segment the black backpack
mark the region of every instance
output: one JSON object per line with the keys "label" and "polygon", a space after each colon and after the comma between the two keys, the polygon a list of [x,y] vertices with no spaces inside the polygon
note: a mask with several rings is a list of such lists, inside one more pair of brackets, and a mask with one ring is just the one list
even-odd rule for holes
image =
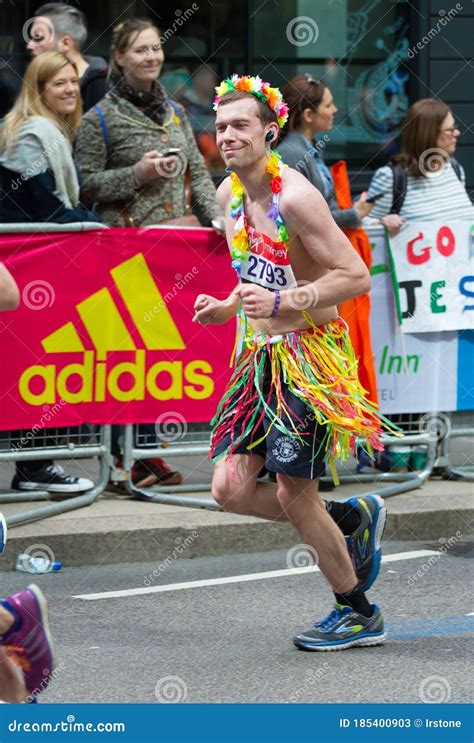
{"label": "black backpack", "polygon": [[[393,198],[390,213],[399,214],[406,196],[407,184],[407,171],[401,164],[390,161],[388,164],[393,172]],[[450,158],[450,162],[457,177],[461,182],[461,167],[458,161],[454,158]]]}

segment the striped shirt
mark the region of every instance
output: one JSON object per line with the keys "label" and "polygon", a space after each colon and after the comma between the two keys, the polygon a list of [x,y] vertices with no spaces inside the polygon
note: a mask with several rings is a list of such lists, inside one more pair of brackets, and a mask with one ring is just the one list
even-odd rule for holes
{"label": "striped shirt", "polygon": [[[461,180],[459,180],[449,161],[443,169],[427,176],[414,177],[408,174],[406,195],[399,215],[409,220],[454,219],[474,219],[474,208],[465,188],[465,173],[461,166]],[[376,202],[370,214],[369,219],[378,219],[390,213],[393,199],[393,171],[388,165],[378,169],[374,174],[369,187],[368,196],[383,192],[385,195]]]}

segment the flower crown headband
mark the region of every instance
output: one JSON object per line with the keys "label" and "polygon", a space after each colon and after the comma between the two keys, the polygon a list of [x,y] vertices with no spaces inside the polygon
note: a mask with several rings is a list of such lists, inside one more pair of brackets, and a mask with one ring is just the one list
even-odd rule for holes
{"label": "flower crown headband", "polygon": [[280,90],[275,87],[270,87],[269,83],[265,82],[258,76],[254,77],[245,75],[241,76],[235,74],[220,83],[215,89],[216,93],[213,106],[216,111],[223,96],[227,93],[235,91],[241,91],[249,93],[266,103],[275,114],[280,128],[284,126],[288,118],[289,111],[288,106],[282,97]]}

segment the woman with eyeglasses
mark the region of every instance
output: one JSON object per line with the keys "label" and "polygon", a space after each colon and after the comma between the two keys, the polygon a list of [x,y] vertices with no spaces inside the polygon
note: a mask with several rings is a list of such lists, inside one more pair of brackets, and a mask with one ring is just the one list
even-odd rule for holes
{"label": "woman with eyeglasses", "polygon": [[384,193],[383,197],[376,202],[369,217],[379,219],[392,235],[396,235],[406,220],[457,219],[474,219],[474,208],[465,187],[465,172],[454,156],[460,131],[448,106],[442,101],[430,97],[418,101],[411,106],[402,126],[401,139],[401,152],[387,165],[378,169],[373,176],[369,189],[369,197]]}
{"label": "woman with eyeglasses", "polygon": [[316,81],[309,75],[303,74],[294,77],[283,86],[282,94],[289,107],[289,118],[282,135],[284,140],[278,145],[278,151],[285,163],[299,171],[324,195],[332,215],[338,226],[352,228],[360,226],[362,219],[371,213],[374,206],[366,201],[367,193],[363,193],[358,201],[349,208],[341,209],[337,202],[333,177],[324,162],[323,155],[327,134],[317,141],[315,135],[331,131],[337,108],[330,90],[322,80]]}

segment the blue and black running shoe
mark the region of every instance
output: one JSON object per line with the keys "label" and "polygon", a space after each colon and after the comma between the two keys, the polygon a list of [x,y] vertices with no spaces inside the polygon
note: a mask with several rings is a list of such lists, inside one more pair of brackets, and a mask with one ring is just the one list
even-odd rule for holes
{"label": "blue and black running shoe", "polygon": [[325,651],[341,650],[359,646],[370,646],[384,644],[386,637],[383,619],[380,609],[376,604],[372,605],[373,612],[371,617],[366,617],[355,611],[350,607],[336,603],[332,612],[324,619],[317,623],[309,630],[295,636],[294,643],[300,650]]}
{"label": "blue and black running shoe", "polygon": [[350,498],[347,502],[357,511],[360,517],[360,524],[351,535],[346,537],[347,546],[352,559],[360,588],[366,592],[373,584],[379,574],[381,559],[381,542],[386,520],[387,510],[382,498],[376,494],[367,496]]}

